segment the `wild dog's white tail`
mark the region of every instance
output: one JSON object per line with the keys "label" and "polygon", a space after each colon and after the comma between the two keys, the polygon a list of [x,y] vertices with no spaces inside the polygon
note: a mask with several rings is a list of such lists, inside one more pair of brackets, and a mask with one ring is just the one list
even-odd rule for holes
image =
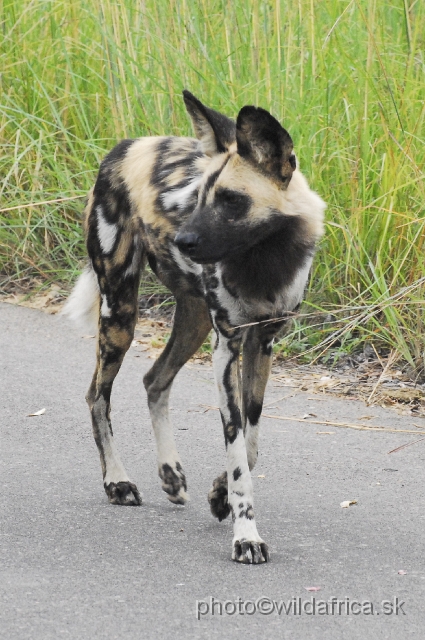
{"label": "wild dog's white tail", "polygon": [[61,313],[68,317],[82,328],[88,331],[96,332],[98,323],[100,294],[97,277],[90,263],[81,274],[76,283]]}

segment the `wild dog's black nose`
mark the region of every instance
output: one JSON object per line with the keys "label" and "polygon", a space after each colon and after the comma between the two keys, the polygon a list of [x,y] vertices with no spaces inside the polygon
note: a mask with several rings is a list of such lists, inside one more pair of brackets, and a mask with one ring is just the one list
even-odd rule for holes
{"label": "wild dog's black nose", "polygon": [[195,248],[200,242],[200,238],[197,233],[189,232],[179,232],[175,237],[175,243],[182,252],[189,252]]}

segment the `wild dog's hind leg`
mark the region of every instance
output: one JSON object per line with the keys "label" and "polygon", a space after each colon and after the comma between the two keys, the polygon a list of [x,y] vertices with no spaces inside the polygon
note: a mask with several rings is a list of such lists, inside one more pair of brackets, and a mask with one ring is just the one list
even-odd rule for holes
{"label": "wild dog's hind leg", "polygon": [[162,481],[162,487],[171,503],[184,504],[188,498],[186,480],[174,438],[172,426],[169,419],[169,410],[168,406],[171,387],[174,378],[180,369],[202,344],[211,328],[211,324],[206,305],[203,299],[189,296],[176,296],[176,308],[172,332],[169,340],[163,352],[148,373],[144,376],[144,383],[148,396],[148,403],[157,445],[159,475]]}
{"label": "wild dog's hind leg", "polygon": [[228,505],[232,513],[234,531],[232,559],[239,562],[257,564],[268,561],[269,557],[268,548],[258,533],[253,510],[253,490],[245,443],[241,405],[241,397],[239,363],[239,358],[242,336],[240,332],[236,330],[224,333],[217,330],[217,342],[215,346],[213,358],[214,369],[219,395],[220,411],[223,425],[227,454]]}
{"label": "wild dog's hind leg", "polygon": [[91,413],[94,436],[100,455],[105,490],[111,503],[123,505],[141,505],[141,497],[135,484],[129,479],[114,442],[110,416],[110,400],[113,383],[134,335],[134,330],[138,315],[138,289],[140,270],[144,258],[142,246],[137,235],[132,230],[124,216],[119,225],[105,222],[101,217],[103,210],[100,204],[91,211],[88,222],[88,233],[87,244],[92,263],[97,276],[100,295],[96,370],[86,397]]}
{"label": "wild dog's hind leg", "polygon": [[99,451],[103,475],[104,487],[110,503],[124,505],[140,505],[142,500],[136,485],[129,479],[114,442],[110,416],[110,399],[113,382],[121,366],[124,356],[130,345],[133,338],[137,314],[137,291],[128,290],[124,282],[121,289],[114,292],[114,298],[106,302],[106,294],[102,295],[103,300],[99,322],[99,331],[97,353],[97,365],[90,388],[86,397],[91,413],[94,437]]}

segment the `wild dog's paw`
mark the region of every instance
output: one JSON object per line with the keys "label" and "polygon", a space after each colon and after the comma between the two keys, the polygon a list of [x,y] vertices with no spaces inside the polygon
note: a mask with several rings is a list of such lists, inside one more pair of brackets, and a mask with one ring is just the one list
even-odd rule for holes
{"label": "wild dog's paw", "polygon": [[162,488],[167,494],[168,499],[175,504],[184,504],[189,500],[189,496],[187,493],[187,486],[184,472],[180,463],[176,461],[174,468],[169,464],[167,463],[162,464],[159,468],[159,475],[162,481]]}
{"label": "wild dog's paw", "polygon": [[104,487],[110,503],[115,505],[134,506],[138,506],[142,504],[142,497],[135,484],[129,481],[122,481],[117,483],[111,482]]}
{"label": "wild dog's paw", "polygon": [[220,521],[224,520],[230,513],[230,507],[228,501],[228,493],[227,472],[224,472],[214,480],[213,485],[208,494],[208,499],[212,515]]}
{"label": "wild dog's paw", "polygon": [[233,541],[232,560],[246,564],[259,564],[269,562],[270,556],[267,544],[262,541],[251,541],[243,539]]}

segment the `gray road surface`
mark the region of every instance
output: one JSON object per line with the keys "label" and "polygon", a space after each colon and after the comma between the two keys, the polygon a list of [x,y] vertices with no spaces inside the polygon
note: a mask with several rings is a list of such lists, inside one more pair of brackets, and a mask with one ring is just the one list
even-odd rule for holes
{"label": "gray road surface", "polygon": [[[103,491],[100,467],[84,399],[93,368],[95,343],[62,319],[29,309],[0,304],[1,441],[0,582],[0,638],[9,640],[70,638],[75,639],[238,638],[333,639],[425,638],[425,576],[424,555],[425,441],[388,456],[388,451],[420,436],[405,434],[365,432],[264,419],[259,461],[253,472],[258,529],[271,548],[272,563],[260,566],[242,566],[231,562],[231,523],[213,520],[206,498],[212,479],[225,468],[225,453],[218,413],[202,405],[217,405],[211,367],[187,365],[177,378],[172,397],[172,416],[192,500],[185,508],[168,503],[156,473],[155,450],[141,377],[153,361],[135,348],[130,349],[114,388],[112,417],[116,438],[128,471],[143,493],[144,505],[138,508],[110,506]],[[363,415],[374,416],[368,423],[410,429],[421,422],[380,408],[368,408],[358,402],[298,393],[271,383],[266,402],[289,396],[267,411],[297,417],[309,412],[326,419],[358,422]],[[382,600],[402,605],[396,614],[383,615]],[[340,502],[357,497],[358,505],[342,510]],[[27,418],[27,414],[45,407],[45,415]],[[318,592],[307,592],[311,586],[322,587]],[[317,611],[311,615],[314,597]],[[326,604],[334,596],[336,604]]]}

